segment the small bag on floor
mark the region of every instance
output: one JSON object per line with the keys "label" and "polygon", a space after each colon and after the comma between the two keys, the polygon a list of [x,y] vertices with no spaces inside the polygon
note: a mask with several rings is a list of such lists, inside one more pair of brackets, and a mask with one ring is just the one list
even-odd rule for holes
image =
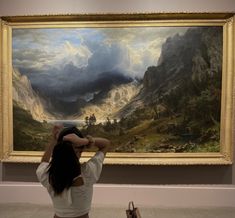
{"label": "small bag on floor", "polygon": [[138,208],[134,206],[134,202],[132,200],[130,203],[129,201],[128,209],[126,211],[127,218],[141,218],[141,216]]}

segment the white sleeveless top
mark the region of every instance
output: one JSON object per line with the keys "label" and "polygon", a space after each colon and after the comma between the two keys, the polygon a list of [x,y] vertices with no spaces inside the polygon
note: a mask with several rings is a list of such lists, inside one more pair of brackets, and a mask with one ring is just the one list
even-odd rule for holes
{"label": "white sleeveless top", "polygon": [[101,172],[104,159],[104,152],[98,151],[88,162],[81,164],[81,175],[83,179],[84,183],[82,186],[73,186],[68,189],[65,189],[61,195],[54,196],[54,191],[53,191],[48,178],[49,176],[47,172],[49,164],[48,162],[42,162],[37,168],[36,172],[38,179],[41,183],[47,190],[51,197],[56,215],[60,217],[74,217],[81,216],[85,214],[89,213],[91,206],[93,191],[93,184],[99,179]]}

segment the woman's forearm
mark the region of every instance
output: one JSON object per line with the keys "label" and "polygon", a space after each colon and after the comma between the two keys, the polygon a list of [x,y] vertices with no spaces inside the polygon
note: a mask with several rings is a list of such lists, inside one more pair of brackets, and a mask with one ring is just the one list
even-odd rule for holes
{"label": "woman's forearm", "polygon": [[48,145],[47,145],[44,153],[41,159],[41,162],[49,162],[52,155],[53,150],[55,145],[56,145],[56,140],[54,140],[52,139]]}
{"label": "woman's forearm", "polygon": [[[80,138],[76,136],[74,137],[74,134],[73,136],[74,138],[70,138],[71,137],[69,137],[71,141],[78,146],[82,146],[84,145],[88,148],[92,147],[90,146],[94,146],[96,147],[100,150],[103,150],[107,148],[110,143],[111,142],[107,139],[98,137],[93,137],[89,135],[88,135],[84,138]],[[68,135],[66,138],[68,139]],[[69,135],[71,136],[72,137],[72,136],[73,135]]]}
{"label": "woman's forearm", "polygon": [[41,159],[41,162],[49,162],[52,155],[52,154],[54,147],[57,143],[57,139],[60,132],[63,128],[63,125],[61,124],[57,124],[53,127],[51,136],[50,141],[46,147],[45,151]]}

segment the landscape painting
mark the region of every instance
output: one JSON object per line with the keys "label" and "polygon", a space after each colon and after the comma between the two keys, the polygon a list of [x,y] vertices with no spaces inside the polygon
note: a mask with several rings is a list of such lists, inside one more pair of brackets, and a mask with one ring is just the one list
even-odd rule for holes
{"label": "landscape painting", "polygon": [[84,134],[109,138],[112,142],[109,152],[126,153],[191,153],[220,152],[220,134],[223,44],[223,26],[136,26],[132,27],[99,28],[95,27],[83,28],[13,28],[12,33],[12,62],[13,66],[12,79],[13,121],[13,151],[42,151],[49,138],[50,130],[53,124],[76,125]]}

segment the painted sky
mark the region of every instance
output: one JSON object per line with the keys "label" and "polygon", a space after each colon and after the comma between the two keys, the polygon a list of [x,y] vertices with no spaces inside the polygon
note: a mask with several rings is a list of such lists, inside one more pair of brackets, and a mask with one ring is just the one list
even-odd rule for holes
{"label": "painted sky", "polygon": [[66,28],[62,29],[57,28],[53,29],[13,29],[13,66],[23,74],[27,75],[31,81],[33,87],[51,90],[57,87],[66,87],[81,83],[86,84],[86,81],[98,80],[99,76],[104,72],[117,73],[126,77],[135,78],[142,78],[147,68],[150,66],[156,65],[161,52],[162,45],[168,37],[178,34],[183,35],[188,27],[133,27],[131,28]]}
{"label": "painted sky", "polygon": [[13,29],[13,65],[17,68],[27,68],[42,71],[49,70],[53,68],[61,69],[67,64],[72,64],[74,67],[81,68],[87,67],[97,72],[117,70],[121,70],[131,76],[142,76],[149,65],[156,65],[161,51],[161,47],[166,38],[177,33],[183,34],[187,28],[175,27],[160,27],[156,28],[146,27],[140,27],[138,28],[101,28],[57,29]]}

